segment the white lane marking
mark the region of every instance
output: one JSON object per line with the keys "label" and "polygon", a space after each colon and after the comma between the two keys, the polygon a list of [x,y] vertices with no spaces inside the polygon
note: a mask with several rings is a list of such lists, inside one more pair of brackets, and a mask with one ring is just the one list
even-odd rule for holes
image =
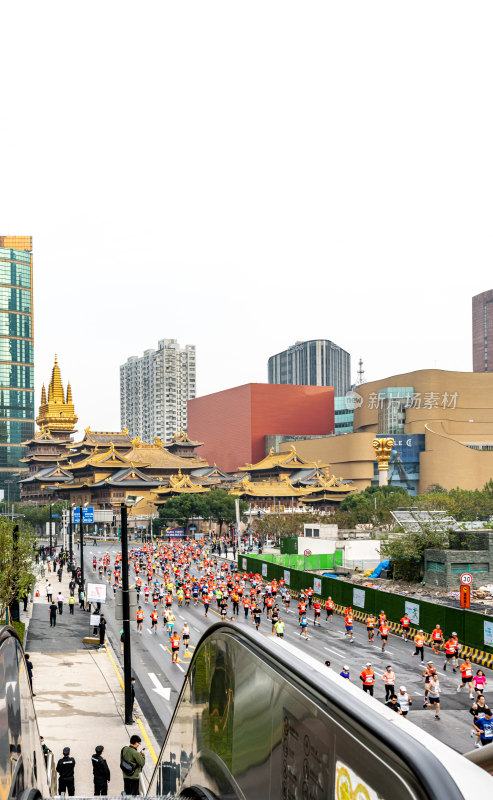
{"label": "white lane marking", "polygon": [[152,635],[152,631],[151,630],[147,628],[147,632],[151,635]]}
{"label": "white lane marking", "polygon": [[168,687],[163,687],[157,677],[154,673],[148,673],[149,677],[154,685],[153,690],[161,696],[168,701],[170,700],[170,695],[171,689]]}
{"label": "white lane marking", "polygon": [[185,673],[185,671],[178,662],[175,662],[177,667],[184,673]]}
{"label": "white lane marking", "polygon": [[168,653],[169,652],[164,645],[160,643],[160,646],[164,651]]}
{"label": "white lane marking", "polygon": [[180,614],[177,615],[183,620],[185,620],[185,617]]}
{"label": "white lane marking", "polygon": [[192,626],[194,630],[200,633],[200,629],[194,626]]}
{"label": "white lane marking", "polygon": [[333,649],[328,647],[325,647],[323,648],[331,652],[336,654],[337,655],[342,657],[344,654],[339,651]]}

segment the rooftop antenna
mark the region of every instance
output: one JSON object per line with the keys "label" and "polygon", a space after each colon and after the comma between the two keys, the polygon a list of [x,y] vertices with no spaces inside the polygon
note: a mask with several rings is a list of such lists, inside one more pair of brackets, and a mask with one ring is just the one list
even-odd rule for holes
{"label": "rooftop antenna", "polygon": [[358,364],[357,378],[357,385],[361,385],[364,381],[364,372],[363,361],[360,357]]}

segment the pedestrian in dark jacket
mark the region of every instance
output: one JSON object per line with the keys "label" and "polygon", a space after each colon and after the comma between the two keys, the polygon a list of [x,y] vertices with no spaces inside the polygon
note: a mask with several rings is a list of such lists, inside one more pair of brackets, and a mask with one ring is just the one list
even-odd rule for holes
{"label": "pedestrian in dark jacket", "polygon": [[28,676],[31,691],[34,697],[35,695],[33,691],[33,665],[31,661],[30,662],[30,658],[29,654],[25,654],[25,658]]}
{"label": "pedestrian in dark jacket", "polygon": [[53,603],[50,604],[49,609],[50,626],[56,626],[58,608],[57,604]]}
{"label": "pedestrian in dark jacket", "polygon": [[110,780],[110,771],[106,761],[103,757],[104,748],[102,745],[98,745],[95,749],[95,753],[91,758],[93,771],[94,785],[94,796],[106,796],[108,793],[108,783]]}
{"label": "pedestrian in dark jacket", "polygon": [[100,645],[104,645],[105,640],[106,620],[103,614],[100,615],[99,629]]}
{"label": "pedestrian in dark jacket", "polygon": [[74,796],[75,792],[74,777],[75,759],[70,756],[70,748],[66,746],[63,750],[63,758],[59,759],[55,769],[59,773],[58,790],[60,796],[63,792],[67,792],[69,796]]}

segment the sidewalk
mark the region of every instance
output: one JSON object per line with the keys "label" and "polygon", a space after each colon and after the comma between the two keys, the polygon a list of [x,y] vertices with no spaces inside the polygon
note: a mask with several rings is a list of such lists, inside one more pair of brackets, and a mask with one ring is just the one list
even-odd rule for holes
{"label": "sidewalk", "polygon": [[137,704],[134,710],[134,719],[139,719],[149,741],[145,741],[141,727],[136,723],[130,726],[124,725],[124,697],[114,657],[110,647],[98,650],[82,645],[82,638],[89,633],[89,614],[81,610],[76,602],[73,616],[69,614],[68,602],[70,577],[64,569],[62,583],[51,573],[46,573],[52,586],[54,601],[60,588],[65,599],[63,614],[57,617],[57,626],[50,629],[45,577],[36,581],[35,592],[39,590],[39,597],[33,597],[27,637],[26,651],[30,654],[34,669],[33,676],[34,703],[40,732],[57,760],[61,757],[63,747],[68,746],[77,763],[75,771],[75,793],[79,796],[91,796],[93,792],[91,757],[97,744],[103,745],[111,776],[108,793],[114,796],[122,793],[123,779],[119,764],[121,747],[128,744],[130,735],[139,734],[145,747],[146,763],[143,772],[147,786],[154,770],[153,754],[158,754],[162,743],[157,743]]}

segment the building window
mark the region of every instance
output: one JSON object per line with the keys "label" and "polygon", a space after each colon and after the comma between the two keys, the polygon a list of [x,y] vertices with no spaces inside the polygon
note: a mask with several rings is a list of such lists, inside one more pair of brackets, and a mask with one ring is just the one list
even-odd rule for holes
{"label": "building window", "polygon": [[445,564],[440,562],[430,561],[427,563],[427,567],[428,571],[445,572]]}
{"label": "building window", "polygon": [[476,572],[489,572],[489,563],[455,563],[451,565],[451,573]]}

